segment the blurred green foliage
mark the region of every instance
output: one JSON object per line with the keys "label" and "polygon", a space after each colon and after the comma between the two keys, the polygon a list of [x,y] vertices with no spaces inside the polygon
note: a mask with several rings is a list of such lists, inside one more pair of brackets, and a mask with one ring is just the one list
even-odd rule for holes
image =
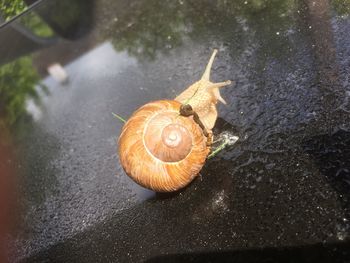
{"label": "blurred green foliage", "polygon": [[37,101],[39,100],[38,94],[35,87],[39,79],[39,75],[33,67],[31,57],[24,57],[0,67],[0,117],[0,127],[5,126],[10,126],[14,124],[25,111],[25,103],[27,98],[30,97]]}
{"label": "blurred green foliage", "polygon": [[335,11],[340,15],[349,15],[350,13],[350,0],[332,0],[331,3]]}
{"label": "blurred green foliage", "polygon": [[[38,36],[43,37],[49,37],[53,36],[53,32],[49,26],[37,15],[33,11],[24,16],[19,19],[19,23],[23,24],[26,27],[31,31]],[[23,0],[0,0],[0,14],[6,21],[26,10],[27,7]]]}
{"label": "blurred green foliage", "polygon": [[175,1],[153,1],[144,2],[137,8],[129,10],[132,11],[124,18],[119,21],[113,29],[116,36],[112,42],[117,51],[123,51],[125,50],[131,55],[138,57],[143,57],[149,59],[153,59],[155,55],[156,51],[162,50],[164,51],[169,48],[180,45],[184,34],[185,27],[184,25],[185,15],[178,7],[178,3]]}
{"label": "blurred green foliage", "polygon": [[[35,102],[39,103],[40,99],[37,90],[37,85],[40,78],[32,63],[32,56],[26,56],[5,65],[0,66],[0,129],[12,127],[26,112],[26,100],[31,97]],[[30,12],[18,19],[18,24],[24,26],[34,34],[41,37],[50,37],[54,35],[52,30],[38,15],[33,12]],[[23,3],[23,1],[1,0],[1,12],[5,14],[7,19],[23,11],[26,7]]]}
{"label": "blurred green foliage", "polygon": [[[108,37],[112,35],[112,42],[115,49],[119,51],[126,51],[131,55],[141,60],[153,60],[158,52],[166,53],[173,48],[182,44],[183,40],[189,33],[191,11],[191,7],[188,1],[179,1],[167,0],[159,1],[155,0],[143,1],[131,1],[130,6],[127,11],[115,12],[115,10],[118,10],[117,5],[110,4],[111,0],[103,0],[105,6],[111,6],[103,12],[107,17],[116,17],[111,24],[103,30],[103,34]],[[193,14],[199,20],[202,14]]]}
{"label": "blurred green foliage", "polygon": [[52,37],[54,34],[53,30],[36,14],[34,12],[30,12],[24,16],[19,19],[19,23],[20,23],[36,35],[40,37]]}
{"label": "blurred green foliage", "polygon": [[14,16],[22,12],[26,9],[26,5],[23,0],[0,0],[0,14],[5,20],[9,20],[10,19]]}

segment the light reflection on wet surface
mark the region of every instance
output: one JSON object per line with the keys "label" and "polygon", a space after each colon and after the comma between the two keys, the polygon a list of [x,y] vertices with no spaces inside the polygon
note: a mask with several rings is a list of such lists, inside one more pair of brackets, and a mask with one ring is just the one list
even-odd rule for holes
{"label": "light reflection on wet surface", "polygon": [[[133,0],[129,10],[122,1],[112,4],[108,0],[95,5],[93,25],[88,34],[71,41],[66,40],[34,53],[33,64],[42,79],[39,83],[47,88],[48,92],[39,91],[40,103],[27,102],[28,117],[20,119],[23,126],[15,126],[19,135],[16,141],[22,210],[19,230],[13,238],[17,258],[32,256],[29,261],[42,260],[51,256],[63,261],[91,253],[91,258],[122,259],[140,262],[163,254],[265,247],[295,247],[323,242],[330,243],[347,240],[349,232],[349,164],[348,67],[349,40],[347,36],[350,20],[325,1],[321,1],[316,5],[291,1],[274,2],[269,5],[262,1],[262,6],[244,2],[233,4],[222,1],[215,3],[191,1],[177,2],[164,1],[145,4]],[[122,124],[110,114],[115,112],[126,118],[138,107],[149,101],[164,98],[173,98],[189,85],[198,79],[213,48],[218,48],[219,52],[213,68],[213,80],[232,79],[236,85],[224,89],[222,95],[229,104],[219,106],[219,117],[214,133],[238,135],[240,140],[209,160],[201,172],[201,177],[179,193],[169,194],[155,194],[136,185],[122,171],[116,151],[116,142]],[[49,64],[59,61],[69,76],[69,81],[63,85],[44,73]],[[92,246],[97,253],[90,252]]]}

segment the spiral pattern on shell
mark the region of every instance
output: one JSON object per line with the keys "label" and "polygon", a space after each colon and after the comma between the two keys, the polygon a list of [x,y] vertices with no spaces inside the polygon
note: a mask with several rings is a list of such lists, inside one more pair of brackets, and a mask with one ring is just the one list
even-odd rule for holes
{"label": "spiral pattern on shell", "polygon": [[175,191],[187,185],[196,177],[203,166],[210,149],[206,146],[206,139],[200,127],[193,121],[192,117],[184,117],[179,115],[180,103],[172,100],[161,100],[146,104],[135,112],[123,127],[118,143],[120,160],[123,168],[128,175],[137,183],[147,188],[160,192],[164,192]]}

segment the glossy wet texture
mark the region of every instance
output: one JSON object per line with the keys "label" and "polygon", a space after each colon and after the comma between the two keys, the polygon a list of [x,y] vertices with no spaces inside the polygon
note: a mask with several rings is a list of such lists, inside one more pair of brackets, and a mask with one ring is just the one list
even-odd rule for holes
{"label": "glossy wet texture", "polygon": [[[45,1],[24,16],[0,29],[1,64],[17,59],[16,66],[27,70],[20,71],[28,87],[21,89],[32,97],[22,109],[9,107],[4,116],[15,154],[10,163],[15,163],[18,185],[16,226],[8,241],[14,261],[35,262],[57,261],[104,262],[115,261],[148,262],[219,261],[233,257],[239,262],[255,262],[259,259],[270,262],[341,261],[349,259],[350,210],[350,92],[349,81],[350,31],[349,4],[344,1],[208,1],[77,1]],[[173,98],[200,77],[214,47],[220,49],[211,72],[213,81],[231,79],[236,83],[220,92],[229,105],[219,105],[219,117],[213,134],[227,133],[241,137],[237,143],[228,147],[206,163],[199,178],[181,192],[170,194],[157,194],[139,187],[126,176],[118,161],[116,143],[122,124],[111,112],[126,118],[138,107],[152,100]],[[46,42],[24,42],[15,49],[5,41],[29,36],[18,35],[18,25],[34,10],[54,29],[55,37]],[[47,74],[46,68],[54,62],[62,63],[70,79],[62,84]],[[2,82],[18,71],[8,70],[0,76]],[[19,73],[9,85],[19,86]],[[67,13],[66,2],[74,6]],[[50,10],[56,10],[57,16],[50,16]],[[29,56],[26,61],[18,56],[24,54]]]}

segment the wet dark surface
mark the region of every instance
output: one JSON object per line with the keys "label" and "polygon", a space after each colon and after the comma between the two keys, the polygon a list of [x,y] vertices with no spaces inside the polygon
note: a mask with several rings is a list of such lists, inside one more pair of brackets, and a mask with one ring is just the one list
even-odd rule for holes
{"label": "wet dark surface", "polygon": [[[47,21],[55,30],[56,42],[46,46],[26,49],[26,45],[18,47],[20,54],[1,53],[2,62],[17,57],[16,66],[25,69],[15,76],[14,71],[0,71],[0,85],[18,87],[21,75],[26,83],[32,83],[27,92],[29,99],[22,105],[0,111],[10,135],[15,154],[10,163],[15,163],[18,188],[15,230],[8,238],[12,261],[29,262],[165,262],[187,262],[220,261],[234,259],[238,262],[344,262],[349,259],[350,209],[350,125],[349,84],[350,30],[349,3],[342,1],[214,1],[100,1],[44,1],[22,17],[0,29],[0,47],[10,26],[18,26],[32,11],[41,14],[44,21],[47,10],[57,10],[55,18]],[[217,137],[226,132],[240,137],[240,141],[206,162],[199,178],[181,192],[172,194],[155,194],[136,185],[123,173],[116,151],[116,143],[122,124],[111,115],[112,111],[126,118],[138,107],[151,100],[174,97],[199,78],[214,47],[220,49],[211,74],[214,81],[233,79],[236,85],[223,89],[222,96],[229,102],[227,106],[219,105],[219,117],[214,133]],[[62,85],[45,71],[52,62],[61,62],[69,76],[69,81]],[[65,2],[83,10],[81,23],[74,23],[65,7]],[[26,63],[18,55],[27,54]]]}

